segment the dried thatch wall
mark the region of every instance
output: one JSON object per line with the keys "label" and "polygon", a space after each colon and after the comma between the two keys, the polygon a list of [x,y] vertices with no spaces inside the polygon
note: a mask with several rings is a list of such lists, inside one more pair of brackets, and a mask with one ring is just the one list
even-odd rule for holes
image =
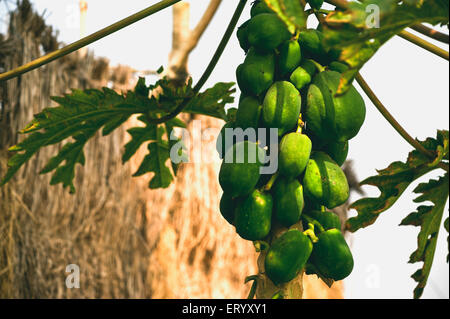
{"label": "dried thatch wall", "polygon": [[[50,175],[38,175],[39,170],[56,151],[54,146],[40,151],[5,187],[0,188],[0,298],[244,298],[249,288],[243,285],[244,277],[256,273],[256,255],[251,244],[239,238],[218,212],[220,190],[217,181],[218,164],[187,164],[181,167],[176,182],[166,190],[151,191],[147,189],[147,177],[136,179],[130,177],[138,162],[122,166],[121,151],[128,138],[124,128],[107,137],[96,136],[86,147],[86,166],[78,169],[76,177],[77,193],[73,196],[59,186],[49,186]],[[21,139],[16,132],[32,119],[32,115],[52,104],[48,96],[64,94],[70,88],[100,87],[113,80],[115,89],[123,89],[132,85],[134,80],[128,68],[111,69],[105,60],[94,59],[91,55],[73,54],[65,58],[0,85],[1,102],[0,115],[0,176],[4,175],[8,156],[7,149]],[[0,38],[0,67],[8,70],[31,60],[57,47],[57,42],[44,21],[33,13],[27,1],[23,1],[11,19],[8,36]],[[341,285],[329,290],[312,278],[305,280],[305,297],[334,298],[342,297]],[[67,289],[65,285],[67,264],[78,264],[81,271],[81,289]],[[220,121],[202,118],[204,127],[221,127]]]}

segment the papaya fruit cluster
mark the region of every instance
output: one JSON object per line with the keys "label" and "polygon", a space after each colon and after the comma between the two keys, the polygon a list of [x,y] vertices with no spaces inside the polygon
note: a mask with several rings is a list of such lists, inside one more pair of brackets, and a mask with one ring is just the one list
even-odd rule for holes
{"label": "papaya fruit cluster", "polygon": [[[292,281],[305,266],[308,273],[315,273],[324,278],[340,280],[349,275],[353,267],[353,257],[342,234],[339,217],[329,210],[345,203],[349,196],[349,185],[341,166],[347,158],[349,140],[357,135],[364,121],[365,115],[364,101],[354,87],[342,96],[335,96],[340,80],[340,73],[348,67],[336,61],[340,53],[324,48],[322,31],[308,28],[292,36],[283,22],[263,1],[255,1],[251,10],[251,18],[238,28],[237,35],[241,47],[247,53],[244,62],[237,67],[236,76],[241,93],[238,109],[229,109],[228,114],[229,120],[222,129],[217,142],[217,149],[223,160],[219,174],[219,182],[224,192],[220,202],[220,212],[242,238],[252,241],[268,242],[265,260],[265,273],[276,285]],[[251,128],[263,132],[270,128],[278,128],[278,170],[274,175],[261,174],[261,169],[267,158],[271,147],[263,147],[258,133],[251,137],[226,143],[227,129],[245,129]],[[275,237],[272,231],[275,227],[283,230]],[[320,1],[314,1],[315,6],[321,7]],[[244,154],[238,161],[237,154]]]}

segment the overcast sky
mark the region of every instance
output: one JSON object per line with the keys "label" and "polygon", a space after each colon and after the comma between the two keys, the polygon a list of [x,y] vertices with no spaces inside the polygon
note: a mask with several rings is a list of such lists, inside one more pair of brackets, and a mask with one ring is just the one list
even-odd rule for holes
{"label": "overcast sky", "polygon": [[[436,129],[449,129],[449,69],[448,62],[397,37],[382,47],[376,55],[363,69],[361,73],[380,99],[410,134],[421,139],[436,135]],[[412,202],[415,183],[390,210],[382,214],[376,224],[352,234],[350,239],[355,261],[354,271],[345,282],[345,293],[347,298],[411,298],[415,283],[410,277],[421,264],[407,264],[410,254],[416,249],[419,227],[398,227],[402,219],[411,212],[415,211],[416,205]],[[171,43],[171,10],[167,9],[136,24],[97,42],[89,47],[96,55],[108,57],[112,64],[127,64],[139,70],[156,70],[162,65],[166,65]],[[404,161],[411,148],[382,117],[366,97],[367,117],[359,135],[350,141],[349,159],[355,159],[355,167],[360,180],[377,173],[375,169],[383,169],[396,160]],[[195,81],[199,78],[216,47],[238,2],[227,0],[222,3],[217,14],[190,58],[189,69]],[[80,38],[78,0],[32,0],[39,12],[46,10],[45,17],[60,33],[59,39],[68,43]],[[88,0],[87,32],[91,33],[150,5],[158,1],[140,0],[126,1]],[[442,228],[439,236],[437,250],[431,274],[423,298],[449,298],[449,265],[445,262],[448,251],[446,231]],[[220,81],[227,82],[235,81],[235,69],[245,58],[234,35],[218,65],[205,87]],[[192,24],[198,20],[209,1],[192,1]],[[373,196],[378,194],[376,189],[365,187],[367,194]],[[249,5],[240,20],[245,21],[249,16]],[[420,181],[436,176],[443,171],[429,174]],[[448,217],[448,205],[443,218]]]}

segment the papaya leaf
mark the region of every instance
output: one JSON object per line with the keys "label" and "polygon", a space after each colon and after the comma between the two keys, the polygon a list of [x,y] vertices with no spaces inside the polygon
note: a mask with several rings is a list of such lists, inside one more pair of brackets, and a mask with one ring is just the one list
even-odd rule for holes
{"label": "papaya leaf", "polygon": [[381,193],[379,197],[375,198],[362,198],[351,204],[350,209],[355,209],[358,215],[347,220],[346,227],[350,231],[354,232],[359,229],[370,225],[374,223],[380,214],[388,209],[395,203],[410,184],[417,179],[427,173],[437,168],[438,163],[437,158],[445,158],[448,154],[448,131],[438,131],[436,139],[432,138],[428,138],[424,141],[420,142],[424,147],[436,154],[436,158],[432,159],[415,150],[409,153],[408,159],[405,163],[398,161],[393,163],[385,169],[377,171],[378,175],[370,177],[361,182],[361,185],[372,185],[378,187]]}
{"label": "papaya leaf", "polygon": [[419,184],[413,192],[421,195],[413,201],[417,203],[430,202],[434,205],[422,205],[417,208],[417,212],[413,212],[403,219],[400,225],[405,225],[420,226],[420,231],[418,237],[418,249],[414,251],[410,257],[409,263],[423,262],[422,268],[415,272],[412,277],[418,284],[414,291],[414,299],[420,298],[426,285],[431,269],[436,248],[437,240],[445,206],[449,195],[449,177],[448,173],[436,180],[431,180],[426,183]]}
{"label": "papaya leaf", "polygon": [[325,45],[328,49],[332,48],[342,51],[339,60],[349,65],[350,69],[343,73],[337,94],[343,94],[349,89],[356,74],[362,67],[377,51],[382,45],[405,28],[418,23],[429,23],[433,25],[443,25],[449,23],[449,0],[443,0],[432,1],[414,0],[402,1],[398,0],[367,0],[358,2],[349,2],[349,7],[346,11],[337,10],[327,15],[323,29]]}
{"label": "papaya leaf", "polygon": [[199,94],[193,98],[187,106],[184,111],[188,113],[197,114],[201,114],[210,116],[225,120],[227,120],[227,116],[225,110],[225,105],[234,102],[234,97],[231,95],[237,90],[233,88],[235,83],[225,83],[219,82],[213,88],[208,89],[204,92]]}
{"label": "papaya leaf", "polygon": [[[73,183],[76,164],[84,165],[85,159],[83,149],[87,142],[99,131],[104,135],[108,135],[123,124],[134,114],[140,115],[139,119],[146,126],[132,128],[127,131],[132,136],[131,140],[125,147],[125,151],[122,158],[123,162],[127,162],[144,142],[151,142],[149,146],[150,153],[156,155],[156,159],[146,158],[139,173],[148,172],[155,172],[155,176],[150,183],[150,188],[167,187],[173,179],[170,170],[160,163],[169,155],[169,146],[173,145],[166,141],[161,140],[158,134],[160,127],[152,124],[150,120],[168,115],[186,100],[191,100],[185,112],[208,115],[220,118],[226,118],[224,108],[227,103],[231,103],[234,99],[231,94],[235,91],[232,87],[235,83],[220,83],[200,94],[196,95],[192,87],[192,79],[182,85],[177,81],[163,78],[152,85],[146,86],[144,78],[140,78],[133,90],[120,94],[108,88],[100,89],[73,90],[70,94],[52,98],[58,106],[46,108],[34,116],[34,119],[19,132],[28,136],[8,150],[14,153],[8,162],[8,170],[0,181],[0,186],[5,185],[27,161],[43,147],[60,143],[64,143],[57,155],[51,158],[41,171],[42,174],[54,171],[51,181],[52,185],[60,183],[69,188],[71,193],[76,192]],[[185,127],[184,123],[177,118],[167,121],[167,128],[171,129],[178,126]],[[154,89],[157,94],[151,94]],[[177,167],[173,166],[175,173]]]}
{"label": "papaya leaf", "polygon": [[321,280],[330,288],[331,288],[334,283],[334,280],[325,276],[311,263],[307,263],[305,267],[305,274],[310,275],[315,275]]}
{"label": "papaya leaf", "polygon": [[264,0],[268,7],[274,11],[286,25],[289,31],[293,34],[298,30],[306,28],[307,16],[304,10],[304,7],[301,1],[283,0]]}
{"label": "papaya leaf", "polygon": [[148,173],[155,173],[149,183],[149,188],[153,189],[160,188],[166,188],[170,185],[173,180],[173,176],[171,171],[165,164],[170,157],[170,150],[169,145],[167,141],[161,140],[165,130],[163,126],[159,126],[156,131],[157,136],[156,141],[148,144],[149,154],[145,156],[143,161],[138,169],[135,174],[133,174],[134,177],[141,176]]}

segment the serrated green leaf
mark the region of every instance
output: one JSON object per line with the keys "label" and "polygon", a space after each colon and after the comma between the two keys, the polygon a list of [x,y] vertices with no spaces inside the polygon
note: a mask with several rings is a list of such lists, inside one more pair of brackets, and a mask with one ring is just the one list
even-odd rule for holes
{"label": "serrated green leaf", "polygon": [[[360,183],[362,185],[372,185],[377,187],[380,191],[380,196],[376,198],[363,198],[358,200],[351,205],[349,209],[355,209],[358,214],[347,221],[346,228],[353,232],[374,223],[380,214],[388,209],[395,203],[410,184],[418,178],[431,171],[437,168],[435,159],[431,159],[416,150],[411,151],[406,162],[394,162],[388,168],[377,171],[378,175],[370,177]],[[437,158],[441,156],[437,151],[440,145],[443,149],[448,140],[448,131],[438,131],[438,139],[428,138],[420,143],[427,149],[437,154]]]}
{"label": "serrated green leaf", "polygon": [[430,202],[434,205],[422,205],[417,208],[417,212],[411,213],[402,221],[400,225],[405,225],[420,226],[421,229],[418,236],[418,249],[414,251],[410,257],[409,263],[423,262],[422,268],[415,272],[412,277],[418,284],[414,291],[414,298],[420,298],[426,285],[427,281],[432,265],[436,248],[437,240],[444,210],[449,194],[449,179],[448,173],[436,180],[431,180],[426,183],[422,183],[417,186],[413,193],[422,194],[413,201],[417,203]]}
{"label": "serrated green leaf", "polygon": [[149,141],[155,141],[157,138],[157,125],[148,125],[145,127],[136,127],[128,129],[127,132],[131,135],[131,139],[125,146],[125,150],[122,157],[122,162],[125,163],[132,157],[143,143]]}
{"label": "serrated green leaf", "polygon": [[307,16],[304,10],[304,6],[301,1],[283,0],[264,0],[268,6],[270,8],[277,14],[286,25],[289,31],[293,34],[298,30],[304,29],[306,28]]}
{"label": "serrated green leaf", "polygon": [[211,116],[225,120],[227,119],[225,108],[226,104],[234,102],[234,97],[231,95],[236,91],[233,87],[235,83],[218,83],[213,87],[198,95],[192,99],[185,109],[185,112],[196,114],[201,114]]}
{"label": "serrated green leaf", "polygon": [[[413,1],[369,0],[359,2],[350,2],[349,9],[342,11],[335,11],[329,14],[325,19],[324,31],[325,45],[329,48],[342,50],[339,60],[348,64],[351,68],[342,74],[341,82],[337,94],[344,94],[351,85],[355,75],[362,67],[377,51],[384,43],[404,29],[417,23],[448,24],[449,18],[449,4],[448,0],[432,1]],[[370,22],[375,12],[372,8],[379,8],[379,24],[376,28]]]}

